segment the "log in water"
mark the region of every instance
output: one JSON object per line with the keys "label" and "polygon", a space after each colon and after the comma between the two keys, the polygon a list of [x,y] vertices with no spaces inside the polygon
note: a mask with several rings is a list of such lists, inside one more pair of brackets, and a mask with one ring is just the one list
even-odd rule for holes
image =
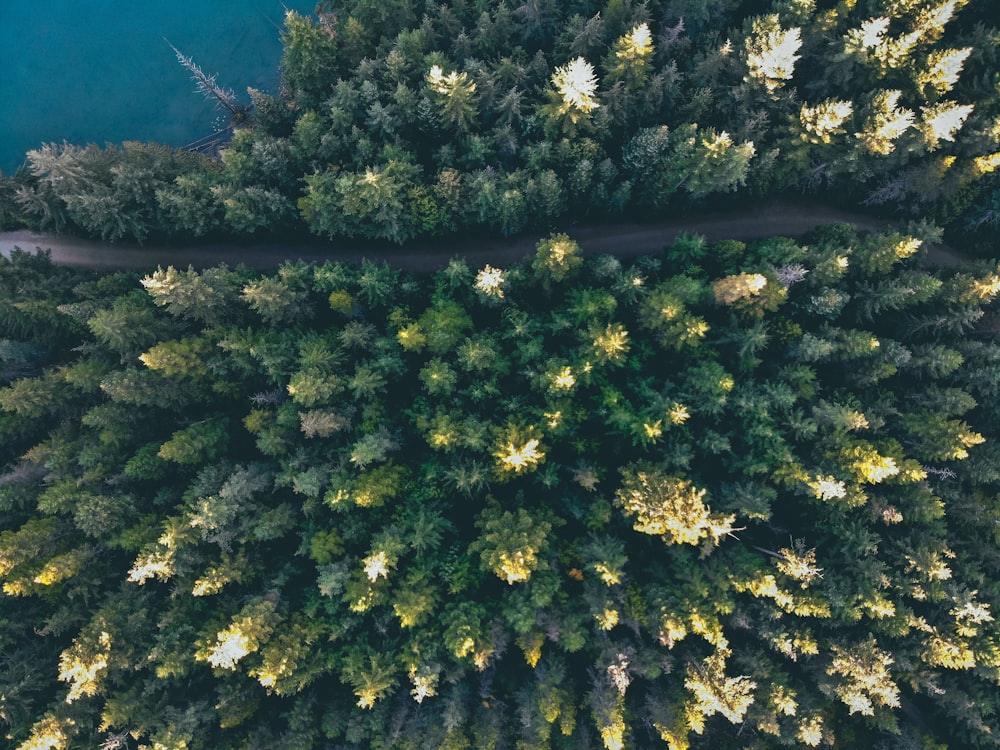
{"label": "log in water", "polygon": [[187,71],[180,66],[164,36],[209,73],[218,73],[219,84],[234,89],[242,102],[249,102],[245,89],[250,86],[276,94],[281,53],[280,34],[286,7],[305,14],[314,10],[314,1],[290,0],[145,0],[139,3],[104,0],[2,0],[0,10],[0,170],[10,175],[23,161],[25,152],[45,142],[118,143],[127,140],[155,141],[183,147],[225,125],[224,113],[196,93]]}

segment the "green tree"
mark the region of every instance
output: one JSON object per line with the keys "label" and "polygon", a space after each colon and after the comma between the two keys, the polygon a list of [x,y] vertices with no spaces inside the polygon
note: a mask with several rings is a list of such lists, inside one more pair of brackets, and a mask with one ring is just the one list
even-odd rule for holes
{"label": "green tree", "polygon": [[523,508],[518,508],[516,512],[506,511],[495,505],[481,512],[476,525],[483,531],[480,538],[469,550],[479,551],[484,569],[492,571],[496,576],[510,584],[527,582],[541,564],[539,558],[548,547],[547,537],[553,526],[548,522],[537,518]]}
{"label": "green tree", "polygon": [[310,317],[313,309],[308,305],[309,295],[304,276],[305,269],[294,264],[286,263],[279,271],[277,276],[266,276],[246,284],[243,288],[241,296],[246,303],[268,323],[290,322]]}
{"label": "green tree", "polygon": [[160,338],[168,334],[172,327],[169,322],[157,316],[149,298],[143,293],[138,291],[115,299],[110,306],[98,310],[86,321],[91,332],[98,341],[112,351],[126,358],[137,356],[144,349],[154,344]]}
{"label": "green tree", "polygon": [[282,62],[283,80],[303,108],[314,107],[326,98],[336,78],[340,56],[337,41],[338,26],[323,25],[294,11],[287,11],[282,34],[283,53]]}
{"label": "green tree", "polygon": [[532,262],[532,267],[538,277],[547,288],[554,283],[560,283],[580,270],[583,264],[579,245],[566,234],[554,234],[537,244],[535,257]]}
{"label": "green tree", "polygon": [[342,668],[342,680],[352,688],[357,699],[357,705],[364,709],[372,709],[378,701],[386,697],[395,687],[398,681],[397,673],[398,669],[391,655],[366,649],[357,648],[348,655]]}
{"label": "green tree", "polygon": [[157,455],[165,460],[181,464],[199,464],[213,459],[219,455],[228,441],[228,426],[225,419],[197,423],[174,433],[169,440],[162,444]]}
{"label": "green tree", "polygon": [[439,109],[439,114],[442,121],[461,132],[468,130],[476,118],[478,105],[476,94],[476,85],[469,77],[468,73],[454,71],[446,75],[440,66],[433,65],[427,75],[426,79],[428,86]]}
{"label": "green tree", "polygon": [[46,415],[58,413],[68,407],[68,400],[74,395],[62,376],[56,372],[50,372],[40,377],[18,379],[0,391],[0,408],[6,411],[27,419],[38,419]]}
{"label": "green tree", "polygon": [[217,184],[217,176],[212,172],[197,172],[178,176],[172,183],[156,189],[155,197],[158,210],[162,212],[168,232],[191,236],[197,238],[212,234],[221,229],[223,225],[224,214],[214,189]]}
{"label": "green tree", "polygon": [[173,315],[213,325],[233,318],[238,297],[243,281],[241,272],[231,271],[223,265],[209,268],[199,272],[190,267],[185,271],[180,271],[170,265],[166,269],[158,267],[156,271],[144,277],[141,282],[156,306],[165,308]]}
{"label": "green tree", "polygon": [[665,127],[640,130],[623,148],[623,163],[633,177],[640,203],[651,205],[663,205],[671,195],[683,187],[693,194],[733,191],[746,180],[750,163],[756,153],[752,141],[736,144],[727,132],[718,132],[711,128],[700,131],[697,124],[686,124],[671,132]]}
{"label": "green tree", "polygon": [[329,171],[305,177],[307,189],[305,196],[299,200],[299,208],[313,232],[331,237],[340,236],[379,238],[401,243],[414,235],[413,217],[406,199],[407,193],[414,185],[416,174],[414,167],[399,161],[390,161],[382,167],[370,167],[360,173],[348,172],[337,174]]}

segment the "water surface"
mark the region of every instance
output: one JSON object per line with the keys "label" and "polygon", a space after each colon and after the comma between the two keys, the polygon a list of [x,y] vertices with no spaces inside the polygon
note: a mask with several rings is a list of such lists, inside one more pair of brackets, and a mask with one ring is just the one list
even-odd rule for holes
{"label": "water surface", "polygon": [[137,3],[120,0],[0,0],[0,169],[9,175],[23,162],[25,152],[44,142],[98,143],[147,140],[182,146],[210,133],[224,123],[219,109],[195,93],[188,72],[178,64],[164,37],[199,64],[208,73],[218,73],[218,83],[235,90],[245,103],[247,86],[276,93],[281,52],[280,32],[286,7],[306,14],[313,10],[316,0],[143,0]]}

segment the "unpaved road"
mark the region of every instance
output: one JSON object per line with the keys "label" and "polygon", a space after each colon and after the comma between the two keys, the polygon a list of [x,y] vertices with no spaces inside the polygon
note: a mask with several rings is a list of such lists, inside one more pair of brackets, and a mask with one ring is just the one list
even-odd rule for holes
{"label": "unpaved road", "polygon": [[[231,266],[244,265],[263,270],[274,268],[287,260],[358,262],[363,259],[384,260],[394,267],[419,272],[433,271],[446,265],[450,259],[459,255],[475,266],[512,264],[533,253],[538,240],[549,232],[533,232],[506,238],[423,241],[401,247],[389,244],[365,243],[256,244],[164,246],[111,245],[62,236],[21,231],[0,233],[0,252],[7,257],[15,245],[23,250],[50,249],[54,263],[103,270],[130,268],[145,269],[167,266],[204,268],[224,263]],[[713,241],[732,239],[747,241],[776,235],[797,237],[822,224],[851,223],[863,230],[876,231],[891,226],[887,221],[818,204],[778,199],[728,212],[704,212],[672,216],[659,221],[588,225],[554,224],[551,231],[563,231],[578,241],[585,255],[611,253],[624,258],[659,252],[681,232],[698,233]],[[959,265],[963,257],[947,247],[929,248],[925,261],[934,265]]]}

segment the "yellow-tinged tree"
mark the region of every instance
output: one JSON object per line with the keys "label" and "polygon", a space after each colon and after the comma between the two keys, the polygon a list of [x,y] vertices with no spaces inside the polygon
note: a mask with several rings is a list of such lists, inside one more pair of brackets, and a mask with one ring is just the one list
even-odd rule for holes
{"label": "yellow-tinged tree", "polygon": [[882,76],[892,70],[901,68],[908,60],[910,55],[920,39],[921,33],[914,29],[898,37],[886,36],[892,21],[888,16],[869,18],[861,24],[860,28],[852,29],[844,36],[844,52],[862,62]]}
{"label": "yellow-tinged tree", "polygon": [[637,88],[646,83],[653,57],[652,35],[648,23],[644,22],[635,26],[615,42],[605,64],[609,81],[613,82],[623,80],[629,88]]}
{"label": "yellow-tinged tree", "polygon": [[70,689],[65,699],[68,704],[81,697],[95,696],[100,688],[101,681],[107,670],[113,637],[106,631],[102,630],[96,634],[87,634],[73,640],[73,645],[61,653],[60,658],[59,680],[70,683]]}
{"label": "yellow-tinged tree", "polygon": [[536,427],[530,426],[525,428],[509,423],[505,428],[498,432],[493,455],[496,460],[496,469],[500,478],[509,478],[510,474],[517,475],[536,470],[545,458],[545,447],[542,443],[542,434]]}
{"label": "yellow-tinged tree", "polygon": [[208,373],[208,367],[204,358],[214,349],[207,338],[198,336],[178,340],[161,342],[139,356],[139,360],[149,369],[158,371],[168,377],[188,377],[195,378]]}
{"label": "yellow-tinged tree", "polygon": [[722,537],[734,531],[735,515],[712,514],[704,499],[707,490],[697,488],[688,480],[667,473],[661,468],[653,465],[633,464],[622,469],[623,483],[616,493],[616,502],[629,517],[635,517],[634,528],[641,533],[661,536],[667,544],[686,544],[697,545],[704,542],[706,547],[717,546]]}
{"label": "yellow-tinged tree", "polygon": [[933,151],[940,147],[940,141],[954,142],[955,136],[962,127],[974,108],[971,104],[963,105],[953,101],[941,101],[929,107],[921,107],[921,122],[917,125],[923,135],[927,149]]}
{"label": "yellow-tinged tree", "polygon": [[834,689],[837,696],[848,707],[851,714],[859,712],[863,715],[874,716],[876,707],[898,708],[900,692],[889,669],[895,661],[890,654],[880,649],[874,637],[870,637],[865,641],[847,646],[833,645],[833,658],[826,674],[840,678]]}
{"label": "yellow-tinged tree", "polygon": [[195,655],[196,660],[206,662],[216,669],[235,670],[238,663],[246,656],[257,651],[268,639],[282,620],[275,603],[269,598],[260,597],[244,606],[225,628],[215,633],[214,638],[208,635],[200,641],[200,646]]}
{"label": "yellow-tinged tree", "polygon": [[684,685],[691,692],[693,700],[686,708],[685,714],[690,729],[698,734],[702,734],[705,727],[705,719],[719,713],[735,725],[742,722],[749,708],[754,702],[757,683],[746,676],[730,677],[726,675],[726,658],[732,653],[727,649],[717,649],[712,655],[697,663],[692,662],[687,667]]}
{"label": "yellow-tinged tree", "polygon": [[588,330],[588,334],[591,338],[592,353],[599,362],[607,364],[619,364],[623,363],[625,356],[631,348],[629,341],[629,333],[622,323],[609,323],[602,328],[594,326]]}
{"label": "yellow-tinged tree", "polygon": [[874,94],[867,108],[868,116],[864,122],[862,130],[854,134],[864,149],[873,154],[885,156],[891,154],[896,149],[896,142],[915,122],[915,115],[912,110],[899,106],[899,101],[902,94],[901,90],[882,90]]}
{"label": "yellow-tinged tree", "polygon": [[593,112],[601,106],[596,95],[598,83],[594,67],[582,57],[577,57],[566,64],[557,68],[551,78],[551,87],[546,93],[549,101],[539,106],[538,110],[546,122],[546,126],[551,130],[572,133],[578,125],[588,122]]}
{"label": "yellow-tinged tree", "polygon": [[853,113],[853,104],[848,101],[833,99],[828,99],[814,106],[804,104],[801,109],[799,118],[803,131],[799,138],[814,144],[828,144],[832,142],[834,136],[846,133],[845,124]]}
{"label": "yellow-tinged tree", "polygon": [[925,63],[918,71],[915,77],[916,84],[927,92],[940,96],[950,91],[958,81],[965,63],[973,51],[970,46],[965,48],[937,50],[931,52],[926,59]]}
{"label": "yellow-tinged tree", "polygon": [[737,310],[752,317],[759,318],[767,311],[774,311],[787,297],[787,289],[775,280],[774,275],[759,273],[741,273],[727,276],[712,283],[712,288],[716,301],[720,304],[732,307]]}
{"label": "yellow-tinged tree", "polygon": [[561,233],[551,235],[537,244],[535,257],[532,262],[532,267],[538,277],[547,287],[551,284],[560,282],[579,271],[583,264],[583,260],[578,243],[565,234]]}
{"label": "yellow-tinged tree", "polygon": [[436,696],[441,667],[436,664],[430,665],[421,663],[410,667],[408,673],[413,687],[410,693],[414,701],[421,704],[425,698]]}
{"label": "yellow-tinged tree", "polygon": [[66,718],[61,719],[49,714],[32,726],[31,734],[24,742],[17,746],[17,750],[68,750],[70,741],[74,733],[74,720]]}
{"label": "yellow-tinged tree", "polygon": [[747,79],[759,82],[772,94],[792,78],[795,63],[800,57],[796,54],[802,43],[801,28],[782,29],[777,13],[754,18],[751,23],[750,31],[744,42],[748,75]]}

